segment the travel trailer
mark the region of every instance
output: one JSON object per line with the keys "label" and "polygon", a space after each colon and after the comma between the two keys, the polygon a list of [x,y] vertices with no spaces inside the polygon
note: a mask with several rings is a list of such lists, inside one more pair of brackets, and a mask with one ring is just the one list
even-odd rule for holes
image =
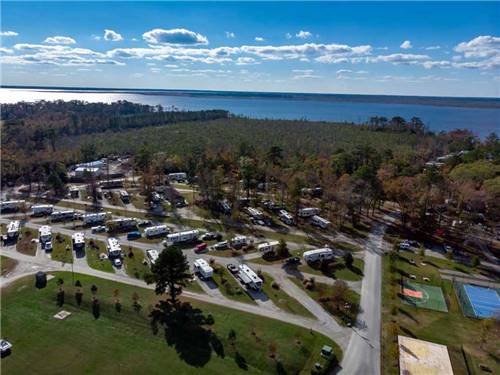
{"label": "travel trailer", "polygon": [[107,213],[101,212],[97,213],[93,213],[83,214],[82,216],[82,220],[84,225],[92,225],[100,223],[102,223],[106,220],[107,216]]}
{"label": "travel trailer", "polygon": [[194,272],[198,274],[202,279],[209,279],[212,277],[213,273],[213,268],[203,259],[196,259],[193,264]]}
{"label": "travel trailer", "polygon": [[109,238],[107,241],[107,245],[108,257],[119,257],[122,255],[122,251],[121,246],[117,238]]}
{"label": "travel trailer", "polygon": [[32,204],[31,209],[33,213],[33,216],[40,216],[49,215],[53,212],[54,206],[49,204],[39,204],[37,205],[33,205]]}
{"label": "travel trailer", "polygon": [[241,264],[240,266],[239,264],[239,271],[238,275],[243,284],[248,287],[257,291],[259,291],[262,287],[263,281],[259,278],[257,274],[245,264]]}
{"label": "travel trailer", "polygon": [[65,210],[61,211],[53,211],[50,215],[50,220],[53,221],[58,221],[73,220],[75,217],[75,211],[73,210]]}
{"label": "travel trailer", "polygon": [[299,209],[298,214],[299,217],[306,218],[311,217],[315,215],[319,214],[320,210],[321,209],[313,207],[309,207],[307,208],[303,208]]}
{"label": "travel trailer", "polygon": [[39,227],[39,240],[41,243],[45,243],[46,242],[51,241],[52,237],[51,231],[51,227],[47,225],[46,225]]}
{"label": "travel trailer", "polygon": [[269,241],[271,242],[266,242],[262,243],[257,246],[258,251],[264,254],[271,253],[275,252],[275,251],[279,245],[279,241]]}
{"label": "travel trailer", "polygon": [[197,230],[189,230],[191,231],[186,231],[178,232],[170,234],[167,235],[167,239],[163,242],[167,244],[167,245],[186,242],[192,242],[197,240],[199,235],[199,231]]}
{"label": "travel trailer", "polygon": [[330,221],[327,220],[317,215],[314,215],[311,219],[310,223],[315,226],[325,229],[331,224]]}
{"label": "travel trailer", "polygon": [[73,250],[78,251],[83,250],[85,247],[85,242],[84,233],[82,232],[77,232],[72,235]]}
{"label": "travel trailer", "polygon": [[20,223],[18,220],[13,220],[15,221],[11,221],[7,226],[7,237],[10,238],[14,238],[18,236],[19,235],[19,231]]}
{"label": "travel trailer", "polygon": [[20,209],[26,202],[25,200],[13,200],[9,201],[4,201],[0,202],[0,211],[4,212],[11,211],[16,211]]}
{"label": "travel trailer", "polygon": [[248,244],[248,238],[245,236],[237,236],[233,238],[230,241],[231,246],[235,247],[239,247],[244,246]]}
{"label": "travel trailer", "polygon": [[293,216],[285,210],[281,210],[278,212],[278,216],[280,220],[284,223],[288,225],[294,225],[295,223]]}
{"label": "travel trailer", "polygon": [[306,263],[311,263],[319,261],[334,259],[334,255],[333,250],[327,247],[317,249],[304,252],[303,255],[303,259],[304,259]]}
{"label": "travel trailer", "polygon": [[169,173],[168,176],[169,181],[183,182],[187,180],[187,174],[184,172],[179,172],[175,173]]}
{"label": "travel trailer", "polygon": [[162,236],[166,234],[168,234],[169,230],[167,226],[165,225],[157,225],[159,226],[154,226],[146,228],[144,231],[145,236],[148,238],[156,237],[158,236]]}

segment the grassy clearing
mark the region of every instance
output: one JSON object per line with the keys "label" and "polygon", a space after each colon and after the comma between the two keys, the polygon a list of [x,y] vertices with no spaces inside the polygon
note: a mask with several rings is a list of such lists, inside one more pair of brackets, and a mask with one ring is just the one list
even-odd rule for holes
{"label": "grassy clearing", "polygon": [[51,259],[56,261],[60,261],[66,263],[73,263],[73,256],[72,241],[70,237],[62,234],[56,233],[58,234],[53,235],[53,239],[52,243],[53,245],[53,249],[51,253]]}
{"label": "grassy clearing", "polygon": [[223,295],[228,298],[236,301],[255,304],[255,302],[246,292],[234,277],[227,270],[223,265],[217,264],[213,265],[214,270],[212,278],[214,282],[218,287]]}
{"label": "grassy clearing", "polygon": [[299,271],[315,275],[321,275],[333,278],[334,279],[339,279],[349,281],[358,281],[362,280],[363,276],[364,261],[358,258],[354,258],[353,266],[350,268],[347,267],[343,259],[343,258],[338,257],[329,269],[324,272],[321,270],[320,265],[301,264],[298,268]]}
{"label": "grassy clearing", "polygon": [[[144,289],[83,275],[76,275],[83,285],[83,304],[79,308],[75,302],[73,288],[68,281],[72,278],[70,273],[58,273],[45,289],[35,291],[32,278],[22,279],[3,291],[3,304],[1,317],[2,335],[15,344],[11,355],[2,359],[2,370],[9,374],[31,374],[35,368],[38,373],[51,373],[63,371],[67,373],[115,373],[118,367],[126,373],[164,373],[167,368],[169,373],[184,374],[202,371],[208,374],[250,374],[275,373],[278,360],[289,374],[310,374],[315,362],[320,360],[319,351],[324,344],[333,346],[339,361],[342,355],[338,346],[326,337],[302,328],[274,320],[214,305],[192,301],[193,306],[201,309],[205,315],[211,314],[216,322],[208,327],[220,341],[224,355],[218,355],[205,340],[194,340],[189,337],[176,337],[172,346],[166,344],[163,332],[153,336],[147,316],[158,299],[151,290]],[[73,314],[62,322],[51,317],[61,309],[55,305],[56,281],[60,277],[65,279],[66,302],[63,308]],[[90,298],[90,287],[93,283],[98,287],[97,296],[100,302],[100,317],[96,321],[91,313]],[[132,307],[132,296],[135,292],[138,296],[141,309],[136,313]],[[114,307],[116,289],[123,309],[118,313]],[[237,363],[247,368],[242,370]]]}
{"label": "grassy clearing", "polygon": [[143,251],[139,249],[131,247],[123,248],[124,258],[124,266],[127,274],[132,277],[143,280],[146,273],[149,272],[149,267],[145,258]]}
{"label": "grassy clearing", "polygon": [[36,256],[38,242],[33,240],[35,240],[38,238],[38,232],[37,230],[25,227],[21,227],[20,234],[16,246],[17,251],[26,255]]}
{"label": "grassy clearing", "polygon": [[313,315],[301,304],[295,299],[283,291],[281,289],[278,283],[275,282],[271,275],[267,273],[263,273],[264,284],[262,289],[267,296],[272,300],[274,304],[283,310],[290,313],[304,316],[309,317],[313,317]]}
{"label": "grassy clearing", "polygon": [[96,240],[92,239],[90,240],[86,239],[86,257],[88,265],[92,268],[102,271],[107,272],[114,273],[115,271],[109,259],[101,260],[98,255],[102,253],[107,254],[106,245],[101,241]]}
{"label": "grassy clearing", "polygon": [[147,209],[145,202],[145,197],[142,196],[138,194],[133,194],[131,198],[131,202],[134,207],[140,209]]}
{"label": "grassy clearing", "polygon": [[6,275],[14,270],[18,263],[17,261],[8,257],[2,256],[0,256],[1,276],[6,276]]}
{"label": "grassy clearing", "polygon": [[[451,269],[462,266],[447,260],[439,260],[406,252],[401,252],[395,255],[386,255],[383,260],[382,307],[382,361],[384,374],[399,374],[397,340],[398,334],[447,345],[455,375],[469,375],[465,358],[472,374],[480,374],[479,364],[486,364],[495,373],[500,373],[500,365],[497,358],[498,347],[500,347],[500,336],[490,336],[483,344],[481,340],[483,322],[478,319],[467,318],[463,316],[454,291],[451,282],[440,278],[439,265]],[[416,281],[421,282],[422,276],[431,279],[427,284],[441,287],[448,307],[448,313],[419,308],[403,303],[398,294],[400,289],[400,277],[411,273],[417,277]],[[410,260],[414,261],[416,265],[411,264]],[[422,259],[426,265],[421,265]],[[489,332],[496,332],[492,328]]]}

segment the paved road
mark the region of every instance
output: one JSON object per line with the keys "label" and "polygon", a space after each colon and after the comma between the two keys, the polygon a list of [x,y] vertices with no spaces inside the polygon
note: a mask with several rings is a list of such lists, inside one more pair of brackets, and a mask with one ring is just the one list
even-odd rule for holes
{"label": "paved road", "polygon": [[[360,312],[356,326],[352,335],[343,359],[341,363],[341,374],[352,375],[376,375],[380,374],[380,341],[381,319],[381,288],[382,266],[381,254],[383,254],[384,244],[383,236],[387,226],[381,223],[374,226],[366,244],[364,262],[365,262],[364,273],[361,289]],[[384,217],[385,220],[390,220],[390,217]]]}

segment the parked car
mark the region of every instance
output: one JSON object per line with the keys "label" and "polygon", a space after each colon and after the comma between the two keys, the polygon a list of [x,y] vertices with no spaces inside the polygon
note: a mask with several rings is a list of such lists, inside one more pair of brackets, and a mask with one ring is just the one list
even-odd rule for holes
{"label": "parked car", "polygon": [[53,247],[52,245],[52,241],[48,241],[43,244],[43,249],[46,251],[52,251]]}
{"label": "parked car", "polygon": [[114,258],[113,261],[113,265],[118,268],[122,266],[122,260],[119,258]]}
{"label": "parked car", "polygon": [[106,231],[106,226],[101,225],[99,226],[95,226],[91,228],[92,233],[101,233]]}
{"label": "parked car", "polygon": [[127,240],[133,240],[141,237],[142,236],[141,232],[137,231],[134,231],[127,233]]}
{"label": "parked car", "polygon": [[201,240],[205,241],[210,240],[215,240],[219,241],[222,239],[222,235],[220,233],[214,232],[207,232],[201,236]]}
{"label": "parked car", "polygon": [[207,243],[201,243],[197,245],[194,250],[197,254],[206,252],[207,250],[208,252],[208,247]]}
{"label": "parked car", "polygon": [[223,250],[229,248],[229,244],[228,241],[223,241],[214,245],[213,248],[216,250]]}
{"label": "parked car", "polygon": [[2,354],[7,353],[11,350],[12,346],[12,345],[9,341],[2,339],[0,339],[0,349]]}
{"label": "parked car", "polygon": [[297,265],[301,263],[301,259],[298,257],[293,257],[285,260],[285,265]]}
{"label": "parked car", "polygon": [[231,264],[227,264],[227,268],[231,274],[237,274],[239,272],[238,267],[233,264],[229,263]]}

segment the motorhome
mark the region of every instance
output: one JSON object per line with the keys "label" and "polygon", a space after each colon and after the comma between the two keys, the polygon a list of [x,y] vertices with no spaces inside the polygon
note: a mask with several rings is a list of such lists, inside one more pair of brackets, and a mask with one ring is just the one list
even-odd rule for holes
{"label": "motorhome", "polygon": [[9,223],[7,227],[7,237],[10,238],[14,238],[18,236],[19,234],[19,229],[20,223],[18,220],[14,220]]}
{"label": "motorhome", "polygon": [[197,240],[199,235],[199,231],[197,230],[191,230],[189,231],[185,231],[169,234],[168,233],[166,241],[163,242],[167,244],[168,245],[177,243],[188,242],[192,242]]}
{"label": "motorhome", "polygon": [[245,236],[237,236],[233,238],[230,241],[231,246],[235,247],[239,247],[244,246],[248,244],[248,238]]}
{"label": "motorhome", "polygon": [[45,243],[46,242],[51,241],[52,237],[51,231],[51,227],[47,225],[46,225],[39,227],[39,240],[41,243]]}
{"label": "motorhome", "polygon": [[150,261],[151,266],[152,265],[156,262],[159,257],[159,254],[157,250],[153,249],[148,249],[147,251],[146,249],[146,254]]}
{"label": "motorhome", "polygon": [[145,227],[144,233],[147,238],[150,238],[158,236],[162,236],[168,234],[169,230],[167,226],[165,225],[157,225],[159,226],[154,226],[146,228]]}
{"label": "motorhome", "polygon": [[124,181],[123,179],[116,179],[112,180],[101,181],[99,184],[99,185],[102,189],[106,189],[119,188],[123,187]]}
{"label": "motorhome", "polygon": [[298,210],[298,216],[304,218],[313,217],[311,216],[318,215],[320,211],[320,209],[318,208],[312,207],[308,207],[306,208],[302,208]]}
{"label": "motorhome", "polygon": [[130,203],[130,197],[127,191],[123,190],[122,190],[119,192],[120,196],[121,201],[126,204]]}
{"label": "motorhome", "polygon": [[9,201],[4,201],[0,202],[0,211],[4,212],[5,211],[16,211],[20,209],[26,202],[25,200],[13,200]]}
{"label": "motorhome", "polygon": [[259,291],[262,287],[263,281],[259,278],[257,274],[245,264],[241,264],[240,266],[239,264],[239,271],[238,275],[243,284],[248,287],[257,291]]}
{"label": "motorhome", "polygon": [[303,253],[303,258],[306,263],[311,263],[319,261],[334,259],[334,253],[332,249],[327,247],[323,247],[325,248],[314,249],[314,250],[307,251]]}
{"label": "motorhome", "polygon": [[107,247],[108,257],[119,257],[122,255],[122,251],[121,246],[117,238],[112,237],[107,240]]}
{"label": "motorhome", "polygon": [[187,180],[187,174],[184,172],[179,172],[175,173],[169,173],[168,176],[169,181],[183,182]]}
{"label": "motorhome", "polygon": [[137,225],[137,219],[133,218],[116,218],[118,219],[114,219],[107,221],[108,231],[119,230],[121,231],[131,229],[136,227]]}
{"label": "motorhome", "polygon": [[213,268],[203,259],[196,259],[193,264],[194,272],[198,274],[199,275],[201,279],[209,279],[212,277],[213,273]]}
{"label": "motorhome", "polygon": [[266,242],[262,243],[257,246],[258,251],[264,254],[271,253],[275,252],[279,245],[279,241],[269,241],[271,242]]}
{"label": "motorhome", "polygon": [[73,250],[78,251],[83,250],[85,247],[85,242],[84,233],[82,232],[77,232],[72,235]]}
{"label": "motorhome", "polygon": [[325,229],[331,224],[331,222],[317,215],[314,215],[311,219],[310,223],[315,226]]}
{"label": "motorhome", "polygon": [[50,215],[50,220],[54,221],[73,220],[75,217],[75,210],[65,210],[61,211],[53,211]]}
{"label": "motorhome", "polygon": [[278,214],[279,219],[284,223],[288,225],[294,225],[295,223],[293,216],[285,210],[280,210]]}
{"label": "motorhome", "polygon": [[83,214],[82,216],[82,220],[84,225],[92,225],[100,223],[102,223],[106,220],[107,216],[107,213],[103,212],[98,212],[100,213],[93,213]]}
{"label": "motorhome", "polygon": [[33,205],[32,204],[31,209],[33,213],[33,216],[40,216],[49,215],[53,212],[54,206],[49,204],[39,204],[37,205]]}

